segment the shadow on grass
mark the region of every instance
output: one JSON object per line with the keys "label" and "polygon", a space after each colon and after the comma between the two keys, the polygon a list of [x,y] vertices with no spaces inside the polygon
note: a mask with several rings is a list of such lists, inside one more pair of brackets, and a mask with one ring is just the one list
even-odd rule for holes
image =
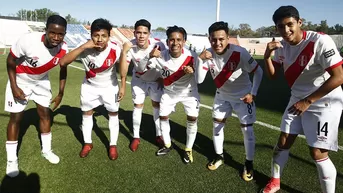
{"label": "shadow on grass", "polygon": [[[276,80],[271,80],[264,74],[262,81],[260,85],[258,93],[255,100],[257,107],[283,113],[283,112],[287,105],[290,97],[290,90],[287,84],[282,71],[279,72],[279,76]],[[203,83],[198,85],[199,93],[204,94],[210,96],[214,96],[216,89],[211,76],[208,72],[206,78]],[[264,61],[260,59],[255,60],[258,62],[262,69],[264,69]]]}
{"label": "shadow on grass", "polygon": [[25,172],[20,171],[19,175],[17,177],[13,178],[7,177],[9,176],[4,176],[1,182],[0,187],[0,192],[3,193],[14,193],[12,192],[21,193],[29,193],[27,192],[34,193],[39,193],[40,191],[40,178],[38,174],[36,173],[32,173],[28,175],[27,176]]}

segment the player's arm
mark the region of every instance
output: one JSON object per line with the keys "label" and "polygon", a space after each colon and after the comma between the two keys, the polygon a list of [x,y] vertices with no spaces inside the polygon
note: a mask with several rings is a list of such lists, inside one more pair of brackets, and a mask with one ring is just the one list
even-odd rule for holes
{"label": "player's arm", "polygon": [[263,71],[261,67],[257,64],[257,67],[255,71],[254,72],[253,81],[252,90],[251,88],[251,93],[253,96],[254,97],[256,96],[261,82],[263,77]]}
{"label": "player's arm", "polygon": [[264,55],[265,67],[265,71],[267,75],[270,79],[275,79],[278,75],[279,70],[280,72],[281,65],[274,65],[274,64],[271,58],[272,53],[279,48],[281,48],[283,47],[281,43],[279,41],[275,41],[275,38],[273,38],[273,40],[267,44],[267,46]]}
{"label": "player's arm", "polygon": [[91,40],[90,40],[85,43],[77,48],[73,50],[67,54],[61,59],[60,64],[61,67],[66,66],[73,62],[75,60],[76,60],[79,55],[87,49],[95,48],[100,46],[93,44],[95,43]]}
{"label": "player's arm", "polygon": [[52,108],[53,112],[60,104],[62,100],[64,93],[65,86],[66,82],[67,74],[67,67],[65,66],[61,66],[60,71],[60,75],[59,80],[60,78],[59,85],[59,90],[58,95],[50,102],[53,103],[54,103],[54,107]]}
{"label": "player's arm", "polygon": [[7,59],[7,71],[9,78],[11,88],[13,96],[15,100],[25,100],[25,95],[23,91],[18,87],[16,80],[16,68],[17,58],[11,53],[9,53]]}
{"label": "player's arm", "polygon": [[127,42],[123,44],[123,48],[120,54],[119,63],[119,71],[121,83],[120,82],[120,87],[118,95],[118,101],[121,101],[123,98],[125,94],[126,88],[126,82],[128,70],[129,65],[128,64],[127,55],[132,46],[132,44],[131,42]]}
{"label": "player's arm", "polygon": [[203,51],[202,52],[199,56],[199,58],[201,62],[198,63],[198,66],[196,66],[196,79],[198,84],[202,83],[204,80],[206,76],[208,70],[209,70],[208,62],[211,58],[212,60],[212,54],[204,47]]}

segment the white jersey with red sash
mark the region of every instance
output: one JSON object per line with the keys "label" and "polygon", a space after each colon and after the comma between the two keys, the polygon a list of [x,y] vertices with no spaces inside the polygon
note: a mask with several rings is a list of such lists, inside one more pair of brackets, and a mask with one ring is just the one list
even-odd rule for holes
{"label": "white jersey with red sash", "polygon": [[249,77],[249,73],[253,72],[258,68],[258,64],[244,48],[233,44],[230,44],[228,48],[224,54],[220,55],[216,54],[211,48],[207,49],[212,53],[213,59],[207,61],[207,65],[209,69],[215,84],[217,88],[217,96],[222,100],[240,101],[240,98],[251,92],[252,84]]}
{"label": "white jersey with red sash", "polygon": [[176,58],[172,58],[169,53],[169,50],[164,50],[166,51],[161,52],[161,58],[154,58],[150,60],[148,67],[155,68],[159,70],[163,79],[164,85],[164,90],[170,93],[177,94],[191,93],[192,91],[197,92],[197,85],[195,79],[195,73],[189,74],[185,74],[183,69],[187,66],[190,66],[194,68],[200,63],[199,59],[196,53],[192,52],[187,49],[183,49],[180,57]]}
{"label": "white jersey with red sash", "polygon": [[101,87],[105,87],[112,84],[117,85],[118,84],[116,76],[116,71],[114,65],[119,58],[121,51],[120,47],[114,42],[108,42],[106,49],[100,52],[94,49],[88,49],[83,52],[80,57],[86,71],[85,81],[97,86]]}
{"label": "white jersey with red sash", "polygon": [[149,82],[153,82],[157,80],[160,76],[160,73],[155,70],[157,69],[150,69],[146,66],[149,59],[149,55],[152,50],[158,45],[159,46],[159,50],[161,51],[165,50],[165,48],[164,44],[157,39],[151,38],[149,38],[148,42],[150,43],[146,49],[140,49],[137,45],[137,43],[135,39],[131,40],[131,42],[133,46],[129,51],[127,55],[127,60],[129,64],[131,60],[132,61],[134,65],[133,71],[133,75],[139,78],[143,81]]}
{"label": "white jersey with red sash", "polygon": [[[335,44],[331,37],[325,34],[311,31],[303,31],[303,39],[298,45],[291,45],[284,41],[281,41],[283,48],[276,49],[273,61],[273,65],[280,65],[284,68],[285,77],[289,86],[291,89],[292,101],[301,100],[315,91],[331,76],[327,71],[336,67],[340,67],[343,63]],[[310,106],[313,107],[324,107],[331,103],[340,104],[343,108],[343,101],[342,97],[343,95],[341,87],[337,87],[337,88]]]}
{"label": "white jersey with red sash", "polygon": [[64,42],[55,47],[49,49],[44,45],[45,33],[35,32],[34,33],[24,34],[11,48],[10,53],[14,58],[18,58],[19,64],[16,69],[17,83],[22,84],[34,83],[35,81],[48,79],[48,71],[57,65],[62,57],[68,52],[68,47]]}

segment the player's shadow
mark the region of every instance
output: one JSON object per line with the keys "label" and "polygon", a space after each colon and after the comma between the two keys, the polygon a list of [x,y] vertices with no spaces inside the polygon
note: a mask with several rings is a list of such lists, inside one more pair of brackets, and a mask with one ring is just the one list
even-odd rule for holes
{"label": "player's shadow", "polygon": [[3,193],[14,193],[12,192],[21,193],[40,193],[41,186],[40,183],[40,178],[38,174],[36,173],[32,173],[28,175],[24,172],[20,171],[19,175],[17,177],[13,178],[7,177],[9,176],[4,176],[1,182],[0,187],[0,192]]}

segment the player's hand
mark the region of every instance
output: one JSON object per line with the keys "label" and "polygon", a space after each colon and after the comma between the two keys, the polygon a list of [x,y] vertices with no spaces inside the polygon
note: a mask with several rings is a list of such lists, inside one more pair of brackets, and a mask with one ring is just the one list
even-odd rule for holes
{"label": "player's hand", "polygon": [[96,45],[93,41],[94,40],[89,40],[81,46],[83,47],[81,48],[86,49],[97,48],[101,48],[101,46],[100,45]]}
{"label": "player's hand", "polygon": [[160,52],[159,48],[160,50],[159,45],[156,45],[153,50],[149,53],[149,58],[155,58],[153,57],[160,58],[161,56],[161,50]]}
{"label": "player's hand", "polygon": [[247,94],[243,97],[239,99],[241,100],[245,103],[247,104],[251,104],[254,100],[255,96],[249,93],[250,94]]}
{"label": "player's hand", "polygon": [[183,69],[185,74],[190,74],[194,73],[194,70],[192,66],[185,66]]}
{"label": "player's hand", "polygon": [[294,113],[292,114],[295,115],[299,116],[305,112],[310,106],[312,102],[309,100],[305,98],[306,99],[303,99],[299,101],[294,104],[289,108],[288,107],[288,112],[290,113]]}
{"label": "player's hand", "polygon": [[11,88],[12,92],[15,102],[26,101],[26,97],[25,99],[26,96],[22,89],[21,90],[18,86],[14,86],[16,87]]}
{"label": "player's hand", "polygon": [[123,46],[123,50],[121,50],[125,53],[127,53],[133,46],[132,42],[130,41],[128,41],[124,43]]}
{"label": "player's hand", "polygon": [[272,41],[268,43],[266,49],[265,54],[265,58],[269,58],[270,57],[272,52],[277,49],[279,48],[283,48],[283,46],[280,41],[276,41],[274,36],[272,40]]}
{"label": "player's hand", "polygon": [[54,105],[52,109],[52,111],[56,110],[56,109],[60,104],[62,100],[63,96],[64,95],[59,93],[51,102],[52,105],[54,102]]}
{"label": "player's hand", "polygon": [[125,87],[120,87],[118,94],[117,101],[119,102],[124,98],[125,92]]}
{"label": "player's hand", "polygon": [[163,90],[164,87],[163,78],[159,78],[155,81],[158,83],[158,90]]}
{"label": "player's hand", "polygon": [[212,53],[207,50],[206,50],[205,46],[203,50],[200,54],[199,57],[200,58],[203,60],[213,59],[212,58]]}

